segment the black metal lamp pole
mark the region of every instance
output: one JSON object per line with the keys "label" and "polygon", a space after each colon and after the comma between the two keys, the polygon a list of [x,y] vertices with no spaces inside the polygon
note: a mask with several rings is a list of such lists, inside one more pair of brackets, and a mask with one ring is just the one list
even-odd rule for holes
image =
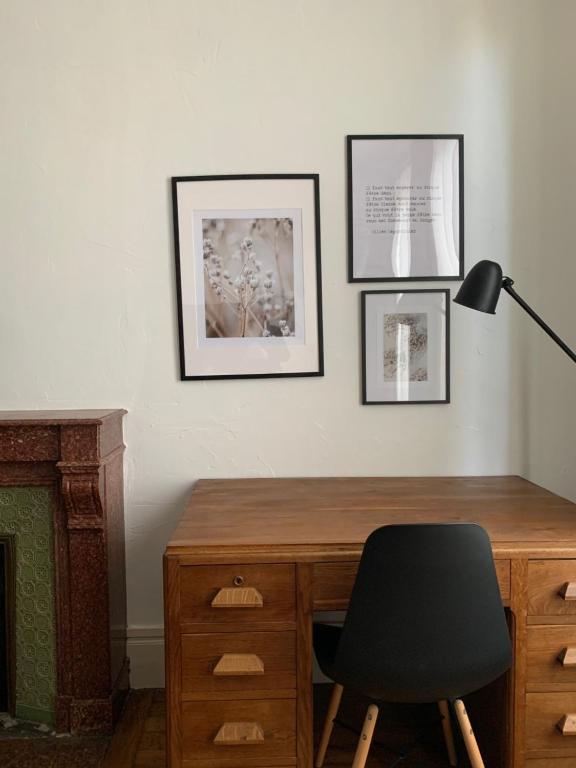
{"label": "black metal lamp pole", "polygon": [[561,348],[572,360],[576,363],[576,354],[542,319],[518,294],[513,288],[514,282],[511,278],[503,276],[500,265],[487,259],[477,263],[470,271],[463,282],[458,293],[454,299],[454,302],[479,311],[494,314],[499,297],[501,289],[505,290],[538,324]]}

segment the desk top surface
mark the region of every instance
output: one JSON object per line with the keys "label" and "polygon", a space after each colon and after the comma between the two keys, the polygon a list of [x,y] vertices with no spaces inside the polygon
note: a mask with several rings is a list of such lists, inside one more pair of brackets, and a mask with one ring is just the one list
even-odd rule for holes
{"label": "desk top surface", "polygon": [[476,522],[487,530],[494,548],[507,550],[516,546],[572,549],[576,547],[576,505],[517,476],[483,477],[325,478],[200,480],[195,485],[185,512],[168,545],[167,554],[179,554],[247,549],[251,551],[269,548],[327,549],[331,548],[359,550],[372,530],[385,524],[432,522]]}

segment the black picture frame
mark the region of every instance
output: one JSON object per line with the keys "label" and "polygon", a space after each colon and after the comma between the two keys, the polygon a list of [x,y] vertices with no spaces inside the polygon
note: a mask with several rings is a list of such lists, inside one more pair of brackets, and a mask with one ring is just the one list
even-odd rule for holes
{"label": "black picture frame", "polygon": [[[347,135],[346,141],[347,195],[347,271],[348,283],[434,281],[453,281],[462,280],[464,276],[464,135],[458,133],[450,134],[367,134]],[[458,269],[454,273],[446,274],[421,274],[396,275],[384,273],[370,276],[356,274],[354,255],[354,157],[354,142],[359,141],[385,141],[407,141],[437,141],[441,140],[456,141],[458,149],[458,168],[457,172],[458,194],[458,235],[457,239],[458,247]]]}
{"label": "black picture frame", "polygon": [[[362,405],[402,405],[425,404],[450,404],[450,289],[429,289],[412,289],[368,290],[360,292],[361,300],[361,399]],[[367,369],[368,356],[370,352],[374,355],[374,349],[368,350],[367,313],[367,305],[368,297],[380,295],[415,295],[413,294],[444,295],[443,311],[445,316],[443,341],[444,357],[444,364],[439,370],[443,370],[444,380],[444,396],[439,398],[381,399],[373,399],[368,396],[369,376]]]}
{"label": "black picture frame", "polygon": [[[180,381],[220,379],[305,377],[324,376],[321,255],[319,174],[281,174],[270,174],[203,175],[171,177],[171,181],[176,275],[176,286],[179,344]],[[312,185],[306,208],[302,210],[302,230],[306,229],[309,237],[302,236],[302,256],[304,275],[303,286],[306,296],[313,296],[314,310],[306,311],[306,335],[312,338],[315,365],[306,370],[296,369],[288,371],[282,370],[223,372],[204,371],[191,373],[187,351],[187,333],[184,300],[186,289],[183,278],[183,262],[191,255],[185,252],[181,228],[182,212],[180,205],[179,191],[183,185],[213,182],[235,185],[254,181],[281,184],[285,182],[305,182]],[[257,208],[267,209],[266,196],[262,195]],[[313,250],[313,254],[304,253],[306,244]],[[306,284],[307,274],[315,285]],[[249,206],[246,210],[252,210],[256,206]],[[295,204],[295,211],[300,208]],[[294,296],[293,304],[297,303]]]}

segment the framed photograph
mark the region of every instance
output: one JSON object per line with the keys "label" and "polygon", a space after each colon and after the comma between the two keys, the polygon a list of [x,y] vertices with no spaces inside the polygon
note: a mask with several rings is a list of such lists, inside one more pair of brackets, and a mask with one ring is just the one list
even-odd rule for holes
{"label": "framed photograph", "polygon": [[178,306],[181,380],[323,375],[319,202],[319,175],[290,174],[286,175],[260,175],[176,177],[172,179]]}
{"label": "framed photograph", "polygon": [[361,291],[362,359],[362,404],[376,404],[445,403],[450,402],[449,371],[449,291],[444,289],[428,290],[384,291]]}
{"label": "framed photograph", "polygon": [[427,280],[458,280],[463,278],[464,237],[463,204],[463,135],[366,135],[347,137],[348,220],[348,282]]}

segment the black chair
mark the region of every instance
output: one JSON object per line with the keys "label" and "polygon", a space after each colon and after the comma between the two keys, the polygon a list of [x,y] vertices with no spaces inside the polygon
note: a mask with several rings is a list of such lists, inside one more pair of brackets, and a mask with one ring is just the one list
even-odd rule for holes
{"label": "black chair", "polygon": [[[509,669],[512,659],[511,644],[494,566],[490,541],[485,531],[476,524],[416,524],[386,526],[375,530],[366,540],[343,628],[319,623],[314,625],[314,647],[320,668],[335,683],[315,764],[317,768],[322,767],[344,687],[359,693],[373,701],[425,703],[435,702],[439,705],[450,764],[457,765],[448,702],[453,704],[473,768],[485,768],[461,697],[473,692],[493,681]],[[352,768],[364,768],[378,715],[378,705],[372,702],[368,708]]]}

